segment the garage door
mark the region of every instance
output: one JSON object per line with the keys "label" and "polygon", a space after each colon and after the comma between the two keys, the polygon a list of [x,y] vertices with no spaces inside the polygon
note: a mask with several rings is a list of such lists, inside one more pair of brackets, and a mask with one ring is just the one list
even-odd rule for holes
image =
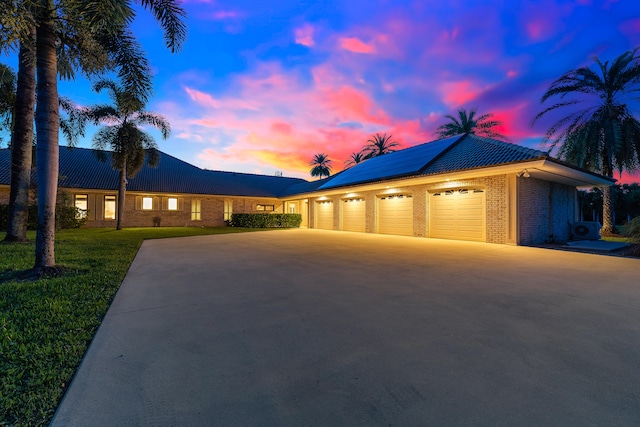
{"label": "garage door", "polygon": [[316,203],[316,228],[333,230],[333,201],[322,201]]}
{"label": "garage door", "polygon": [[462,189],[460,190],[450,190],[432,194],[430,198],[430,237],[461,240],[480,241],[486,241],[485,226],[486,211],[485,206],[485,191],[478,189]]}
{"label": "garage door", "polygon": [[413,199],[411,195],[404,195],[399,195],[383,196],[378,199],[378,232],[382,234],[386,234],[405,235],[409,236],[413,235]]}
{"label": "garage door", "polygon": [[360,198],[355,199],[347,199],[342,201],[343,224],[342,228],[344,231],[365,232],[366,230],[366,219],[365,200]]}

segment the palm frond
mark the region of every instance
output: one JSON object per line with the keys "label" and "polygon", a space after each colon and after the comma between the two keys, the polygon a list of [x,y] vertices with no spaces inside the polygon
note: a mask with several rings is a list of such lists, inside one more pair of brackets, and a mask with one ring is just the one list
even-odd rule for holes
{"label": "palm frond", "polygon": [[173,53],[181,49],[182,44],[186,38],[187,30],[183,19],[186,15],[185,10],[180,6],[180,2],[173,0],[136,0],[140,5],[149,10],[160,24],[164,32],[164,39],[167,46]]}

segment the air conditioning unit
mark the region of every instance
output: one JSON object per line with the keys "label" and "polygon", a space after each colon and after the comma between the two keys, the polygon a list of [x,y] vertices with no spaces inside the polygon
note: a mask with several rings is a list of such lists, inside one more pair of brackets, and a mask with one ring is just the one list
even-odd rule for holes
{"label": "air conditioning unit", "polygon": [[600,234],[601,224],[598,222],[574,222],[572,228],[572,232],[574,239],[583,240],[598,240],[601,238]]}

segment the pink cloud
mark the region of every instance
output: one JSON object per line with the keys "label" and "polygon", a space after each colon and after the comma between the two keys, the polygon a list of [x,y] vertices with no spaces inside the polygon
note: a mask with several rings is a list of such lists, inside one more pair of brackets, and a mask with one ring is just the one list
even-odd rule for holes
{"label": "pink cloud", "polygon": [[271,130],[273,133],[285,135],[291,135],[292,131],[292,127],[289,123],[281,122],[273,122],[271,125]]}
{"label": "pink cloud", "polygon": [[370,54],[375,53],[375,48],[372,44],[368,44],[355,37],[347,37],[339,39],[340,47],[348,51],[355,52],[353,53]]}
{"label": "pink cloud", "polygon": [[326,105],[330,111],[334,111],[338,121],[364,121],[379,124],[389,124],[389,117],[381,109],[376,107],[374,103],[367,94],[352,87],[346,86],[337,89],[333,89],[322,94],[320,98]]}
{"label": "pink cloud", "polygon": [[210,16],[214,19],[219,20],[236,19],[240,18],[244,16],[243,14],[237,11],[227,10],[221,10],[213,12]]}
{"label": "pink cloud", "polygon": [[629,36],[634,35],[640,33],[640,18],[634,18],[636,19],[631,19],[623,22],[619,24],[620,31]]}
{"label": "pink cloud", "polygon": [[222,101],[214,98],[208,94],[185,86],[185,91],[191,99],[199,104],[210,108],[219,109],[223,108],[236,109],[257,110],[257,107],[249,101],[246,101],[242,99],[230,100]]}
{"label": "pink cloud", "polygon": [[443,101],[448,107],[458,107],[476,98],[481,91],[476,85],[475,83],[470,80],[463,80],[465,81],[447,82],[440,84]]}
{"label": "pink cloud", "polygon": [[297,28],[294,32],[295,38],[295,43],[309,47],[313,47],[315,43],[314,38],[314,27],[308,24],[306,24],[301,27]]}

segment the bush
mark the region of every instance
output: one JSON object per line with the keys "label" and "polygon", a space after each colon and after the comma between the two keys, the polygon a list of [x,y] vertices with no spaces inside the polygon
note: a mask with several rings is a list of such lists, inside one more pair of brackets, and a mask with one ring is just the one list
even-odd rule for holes
{"label": "bush", "polygon": [[633,218],[628,224],[627,227],[627,231],[630,238],[632,242],[636,243],[640,243],[640,216]]}
{"label": "bush", "polygon": [[301,214],[287,214],[249,213],[240,213],[236,214],[232,214],[231,221],[229,221],[229,225],[233,227],[256,228],[290,228],[299,227],[302,221],[302,217]]}
{"label": "bush", "polygon": [[[73,206],[56,205],[56,229],[60,229],[79,228],[86,223],[87,219],[81,217],[79,209]],[[37,229],[37,205],[30,205],[28,208],[28,214],[27,229],[32,230]],[[8,205],[0,205],[0,230],[6,230],[8,218]]]}

